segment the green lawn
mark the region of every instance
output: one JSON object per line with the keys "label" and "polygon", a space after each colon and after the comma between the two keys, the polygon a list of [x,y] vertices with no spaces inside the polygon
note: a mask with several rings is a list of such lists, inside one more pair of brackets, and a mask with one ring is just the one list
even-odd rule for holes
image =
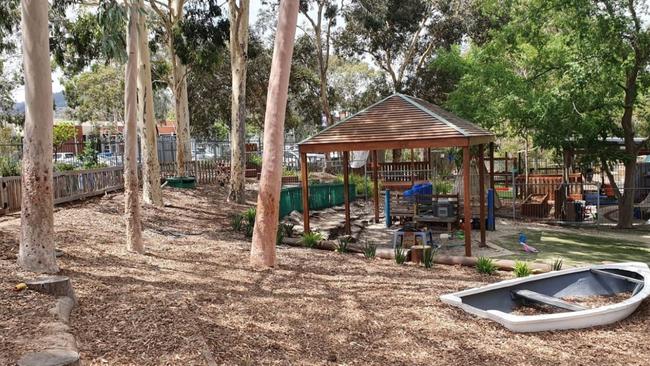
{"label": "green lawn", "polygon": [[508,259],[513,259],[551,263],[557,258],[563,258],[566,265],[572,266],[609,261],[613,262],[634,261],[650,263],[650,245],[646,246],[636,242],[631,242],[624,239],[620,239],[584,234],[549,232],[540,232],[524,231],[528,238],[528,244],[538,249],[540,253],[532,254],[523,252],[518,242],[518,234],[498,241],[497,244],[516,253]]}

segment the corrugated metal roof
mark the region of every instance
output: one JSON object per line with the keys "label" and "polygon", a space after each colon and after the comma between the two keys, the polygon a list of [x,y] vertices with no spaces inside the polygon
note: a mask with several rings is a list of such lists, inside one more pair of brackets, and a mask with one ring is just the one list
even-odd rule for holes
{"label": "corrugated metal roof", "polygon": [[[314,150],[321,147],[325,151],[344,150],[358,150],[388,148],[399,148],[422,147],[428,146],[435,142],[439,146],[459,146],[459,142],[469,145],[491,141],[495,137],[492,133],[446,111],[440,107],[421,99],[401,94],[394,94],[305,140],[300,143],[301,150]],[[446,140],[450,145],[445,145]]]}

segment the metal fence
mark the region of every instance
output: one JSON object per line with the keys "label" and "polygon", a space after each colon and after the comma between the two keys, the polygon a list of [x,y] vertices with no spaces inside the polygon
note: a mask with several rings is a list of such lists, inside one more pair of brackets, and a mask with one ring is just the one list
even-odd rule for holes
{"label": "metal fence", "polygon": [[[500,204],[496,212],[497,216],[512,219],[518,222],[538,222],[583,225],[618,225],[619,213],[619,200],[614,193],[599,183],[539,184],[516,183],[508,187],[496,187],[496,192]],[[641,188],[629,189],[626,192],[633,195],[633,224],[638,225],[650,224],[650,186]]]}

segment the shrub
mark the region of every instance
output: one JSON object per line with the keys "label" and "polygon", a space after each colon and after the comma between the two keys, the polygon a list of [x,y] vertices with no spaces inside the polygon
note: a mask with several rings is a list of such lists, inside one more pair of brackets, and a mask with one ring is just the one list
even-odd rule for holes
{"label": "shrub", "polygon": [[254,226],[256,218],[256,209],[255,207],[251,207],[244,211],[243,216],[245,219],[248,226]]}
{"label": "shrub", "polygon": [[294,226],[294,224],[288,223],[283,223],[281,224],[280,224],[284,232],[284,236],[289,238],[293,236]]}
{"label": "shrub", "polygon": [[435,182],[435,192],[438,194],[449,194],[451,193],[453,188],[453,184],[451,182],[447,181],[439,181]]}
{"label": "shrub", "polygon": [[93,141],[89,139],[84,144],[84,148],[82,153],[80,157],[83,163],[83,169],[91,169],[100,167],[98,162],[97,151],[94,147]]}
{"label": "shrub", "polygon": [[514,273],[516,277],[526,277],[532,274],[532,270],[527,262],[517,261],[516,260],[514,267]]}
{"label": "shrub", "polygon": [[6,157],[0,157],[0,176],[8,177],[11,176],[21,176],[21,169],[18,161],[13,160]]}
{"label": "shrub", "polygon": [[348,251],[348,246],[350,239],[347,237],[339,237],[337,241],[337,244],[335,244],[335,251],[339,253],[347,253]]}
{"label": "shrub", "polygon": [[423,263],[425,268],[429,269],[433,267],[434,261],[437,251],[437,249],[432,248],[426,249],[425,247],[423,254]]}
{"label": "shrub", "polygon": [[407,258],[406,251],[400,246],[396,246],[394,250],[395,256],[395,260],[397,264],[401,265],[406,262],[406,256]]}
{"label": "shrub", "polygon": [[363,249],[363,251],[364,257],[367,259],[371,259],[375,258],[376,254],[376,245],[371,243],[366,242]]}
{"label": "shrub", "polygon": [[491,275],[495,273],[497,269],[497,267],[492,258],[481,256],[477,258],[476,267],[477,271],[482,274],[484,274]]}
{"label": "shrub", "polygon": [[283,176],[288,177],[298,176],[299,171],[285,167],[283,169]]}
{"label": "shrub", "polygon": [[71,171],[75,169],[75,167],[73,164],[65,163],[55,163],[54,166],[54,170],[58,172]]}
{"label": "shrub", "polygon": [[563,265],[563,258],[556,258],[553,263],[552,266],[552,270],[554,271],[558,271],[562,269]]}
{"label": "shrub", "polygon": [[303,246],[310,248],[315,248],[319,243],[322,239],[322,235],[318,232],[308,232],[310,233],[305,233],[304,232],[303,237],[301,242]]}
{"label": "shrub", "polygon": [[248,155],[248,163],[249,163],[253,166],[260,168],[262,165],[262,156],[258,154],[254,153]]}
{"label": "shrub", "polygon": [[277,229],[276,238],[276,245],[280,245],[284,243],[283,242],[285,235],[285,231],[282,225],[283,224],[280,224]]}
{"label": "shrub", "polygon": [[243,216],[240,214],[235,214],[231,216],[231,225],[233,230],[238,232],[241,231],[241,230],[243,226]]}

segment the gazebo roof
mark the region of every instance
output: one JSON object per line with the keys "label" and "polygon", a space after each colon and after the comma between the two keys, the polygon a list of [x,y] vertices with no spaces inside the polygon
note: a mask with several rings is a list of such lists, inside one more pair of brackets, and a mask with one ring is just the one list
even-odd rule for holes
{"label": "gazebo roof", "polygon": [[453,147],[462,147],[491,142],[494,138],[494,134],[433,104],[418,98],[401,94],[394,94],[343,120],[325,129],[319,133],[299,143],[300,153],[363,150],[383,150],[405,148]]}

